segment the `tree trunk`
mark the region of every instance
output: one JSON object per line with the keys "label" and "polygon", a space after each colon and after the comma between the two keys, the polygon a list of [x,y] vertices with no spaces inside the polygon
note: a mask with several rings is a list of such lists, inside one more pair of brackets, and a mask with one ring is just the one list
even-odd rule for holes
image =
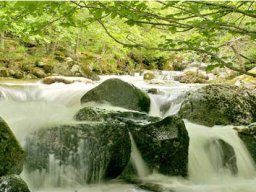
{"label": "tree trunk", "polygon": [[1,33],[0,42],[0,49],[3,50],[5,49],[5,36],[4,32]]}

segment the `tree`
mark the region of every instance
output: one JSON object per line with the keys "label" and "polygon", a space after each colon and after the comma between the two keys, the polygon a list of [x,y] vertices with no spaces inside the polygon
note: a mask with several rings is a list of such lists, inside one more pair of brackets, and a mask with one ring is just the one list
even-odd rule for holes
{"label": "tree", "polygon": [[[247,74],[255,77],[256,75],[247,71],[243,64],[243,60],[254,61],[241,53],[235,45],[238,41],[250,41],[252,42],[256,40],[256,3],[247,1],[231,2],[233,1],[223,2],[195,1],[169,1],[145,2],[133,1],[131,2],[71,2],[80,9],[88,9],[94,20],[98,22],[104,29],[107,34],[116,42],[130,48],[143,48],[152,50],[171,51],[193,51],[199,54],[211,56],[212,64],[208,66],[208,70],[217,67],[226,67],[243,74]],[[142,27],[148,26],[159,29],[164,39],[164,43],[159,44],[155,47],[146,46],[140,43],[129,40],[130,39],[121,40],[115,37],[105,25],[105,22],[110,18],[121,18],[130,26],[136,25]],[[228,56],[222,53],[224,47],[229,47],[235,56]],[[231,35],[222,44],[220,41],[221,37]]]}

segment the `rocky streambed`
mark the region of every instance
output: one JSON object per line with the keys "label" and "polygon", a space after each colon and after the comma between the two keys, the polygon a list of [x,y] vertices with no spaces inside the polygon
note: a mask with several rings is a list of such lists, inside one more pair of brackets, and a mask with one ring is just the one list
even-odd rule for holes
{"label": "rocky streambed", "polygon": [[[0,157],[4,163],[0,163],[0,191],[10,192],[43,191],[49,188],[53,191],[61,190],[76,191],[90,191],[88,187],[101,183],[109,184],[113,182],[132,183],[128,187],[116,189],[120,191],[140,190],[155,191],[224,191],[229,184],[238,180],[236,184],[246,191],[251,192],[255,191],[255,187],[245,187],[256,178],[255,163],[256,159],[254,122],[256,121],[256,95],[254,90],[240,88],[227,85],[211,85],[199,86],[195,85],[173,84],[160,86],[147,84],[133,83],[116,78],[112,78],[100,83],[84,82],[65,84],[59,81],[48,85],[33,83],[17,88],[12,85],[1,85],[0,115],[3,119],[0,124]],[[220,183],[223,178],[227,178],[227,183]],[[230,188],[231,192],[238,188]],[[217,183],[217,188],[211,185]]]}

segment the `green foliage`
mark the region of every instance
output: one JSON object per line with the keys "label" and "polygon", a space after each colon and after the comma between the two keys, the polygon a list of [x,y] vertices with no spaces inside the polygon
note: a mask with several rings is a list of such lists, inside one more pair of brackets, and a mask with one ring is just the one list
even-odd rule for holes
{"label": "green foliage", "polygon": [[161,1],[157,2],[135,1],[109,1],[105,2],[99,1],[49,2],[0,2],[0,33],[7,38],[14,39],[20,42],[22,49],[26,49],[29,46],[45,47],[45,55],[51,56],[60,49],[64,51],[66,56],[70,56],[77,59],[83,65],[103,73],[120,72],[124,70],[129,71],[145,68],[152,69],[171,69],[169,65],[176,65],[176,60],[170,52],[174,52],[177,58],[185,58],[181,62],[185,63],[195,61],[201,62],[206,55],[209,57],[207,70],[211,70],[216,67],[227,67],[245,74],[244,65],[253,65],[255,61],[252,54],[255,50],[256,18],[256,3],[246,1],[228,2],[202,1]]}

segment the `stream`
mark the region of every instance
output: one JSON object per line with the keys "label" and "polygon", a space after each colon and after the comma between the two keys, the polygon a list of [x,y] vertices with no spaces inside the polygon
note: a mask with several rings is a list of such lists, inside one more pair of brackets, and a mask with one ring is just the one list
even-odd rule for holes
{"label": "stream", "polygon": [[[25,146],[26,136],[37,130],[65,123],[74,122],[73,116],[81,108],[80,99],[85,93],[107,79],[115,77],[128,82],[145,91],[152,89],[158,90],[159,94],[149,94],[151,101],[151,106],[149,114],[153,116],[164,117],[177,113],[188,91],[199,88],[204,85],[194,84],[182,84],[171,79],[165,80],[160,79],[154,82],[145,82],[142,76],[102,76],[100,81],[86,84],[77,82],[71,84],[55,83],[48,85],[37,82],[0,82],[0,116],[4,118],[15,134],[22,146]],[[131,135],[132,149],[131,159],[137,170],[142,180],[161,185],[166,191],[185,192],[256,192],[256,170],[255,165],[250,155],[244,145],[231,126],[215,126],[211,128],[195,124],[185,120],[185,124],[190,137],[189,156],[189,177],[186,179],[178,177],[169,177],[156,173],[147,176],[147,168],[139,151]],[[105,183],[82,186],[77,183],[76,179],[79,175],[73,173],[72,170],[63,170],[59,168],[56,162],[52,159],[52,168],[49,173],[43,172],[28,173],[25,169],[21,174],[22,178],[26,181],[32,192],[146,192],[146,190],[140,189],[136,185],[128,184],[118,180]],[[238,171],[236,176],[232,175],[229,171],[221,166],[222,153],[217,144],[210,147],[209,150],[205,150],[204,145],[212,138],[221,139],[233,147],[237,158],[237,167]],[[55,180],[63,177],[67,182],[65,187],[54,187]],[[108,108],[112,106],[101,106],[99,107]]]}

